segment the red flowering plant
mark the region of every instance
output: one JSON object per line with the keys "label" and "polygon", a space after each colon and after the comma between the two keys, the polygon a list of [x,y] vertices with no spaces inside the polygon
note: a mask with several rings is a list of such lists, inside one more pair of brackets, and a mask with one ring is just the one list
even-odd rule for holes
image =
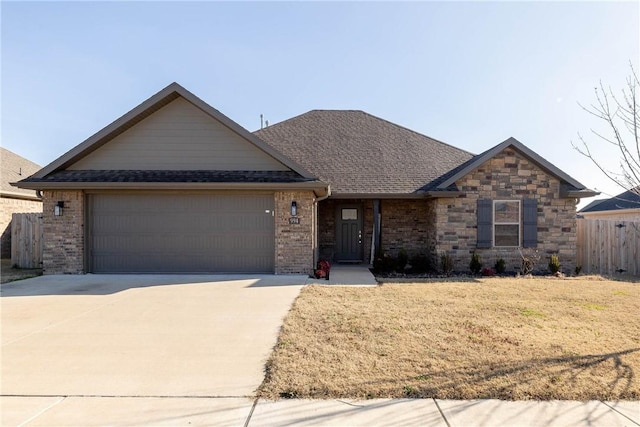
{"label": "red flowering plant", "polygon": [[485,268],[481,270],[481,275],[484,276],[491,277],[495,276],[495,271],[491,268]]}
{"label": "red flowering plant", "polygon": [[315,277],[318,279],[325,278],[323,279],[329,280],[331,265],[328,260],[320,260],[318,263],[317,268],[315,271]]}

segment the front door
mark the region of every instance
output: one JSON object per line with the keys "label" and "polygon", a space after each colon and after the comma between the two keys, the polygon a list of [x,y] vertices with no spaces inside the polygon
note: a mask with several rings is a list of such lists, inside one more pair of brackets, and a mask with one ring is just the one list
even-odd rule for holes
{"label": "front door", "polygon": [[336,243],[335,260],[339,262],[363,262],[363,231],[362,208],[360,205],[338,205],[336,215]]}

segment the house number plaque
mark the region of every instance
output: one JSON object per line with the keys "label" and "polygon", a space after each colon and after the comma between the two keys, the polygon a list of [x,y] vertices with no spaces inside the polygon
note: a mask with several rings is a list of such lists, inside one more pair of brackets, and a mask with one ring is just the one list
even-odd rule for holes
{"label": "house number plaque", "polygon": [[300,218],[296,217],[290,217],[289,220],[289,224],[300,224]]}

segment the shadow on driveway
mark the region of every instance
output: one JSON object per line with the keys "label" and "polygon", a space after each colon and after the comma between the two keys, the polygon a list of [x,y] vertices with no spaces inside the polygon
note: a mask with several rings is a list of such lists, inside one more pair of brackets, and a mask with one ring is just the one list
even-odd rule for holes
{"label": "shadow on driveway", "polygon": [[209,283],[213,286],[236,286],[240,285],[247,288],[294,286],[304,285],[308,277],[303,275],[253,275],[231,274],[201,275],[167,274],[87,274],[85,275],[47,275],[4,284],[0,285],[0,298],[14,297],[56,295],[105,295],[114,294],[134,288],[140,288],[177,285],[184,286]]}

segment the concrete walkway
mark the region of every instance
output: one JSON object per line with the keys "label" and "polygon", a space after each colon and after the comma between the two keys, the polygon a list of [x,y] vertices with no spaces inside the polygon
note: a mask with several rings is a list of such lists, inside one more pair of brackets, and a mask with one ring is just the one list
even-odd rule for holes
{"label": "concrete walkway", "polygon": [[247,398],[110,397],[91,396],[87,397],[70,396],[12,397],[3,396],[0,400],[2,426],[189,426],[215,425],[220,426],[432,426],[452,427],[517,426],[545,427],[549,426],[596,427],[640,426],[640,402],[560,401],[541,402],[533,401],[509,402],[494,400],[475,400],[469,401],[422,399],[375,399],[363,401],[345,400],[306,400],[254,401]]}
{"label": "concrete walkway", "polygon": [[329,282],[328,280],[307,279],[307,284],[333,285],[366,286],[377,286],[378,284],[370,270],[368,265],[364,264],[336,264],[331,265],[330,278]]}

